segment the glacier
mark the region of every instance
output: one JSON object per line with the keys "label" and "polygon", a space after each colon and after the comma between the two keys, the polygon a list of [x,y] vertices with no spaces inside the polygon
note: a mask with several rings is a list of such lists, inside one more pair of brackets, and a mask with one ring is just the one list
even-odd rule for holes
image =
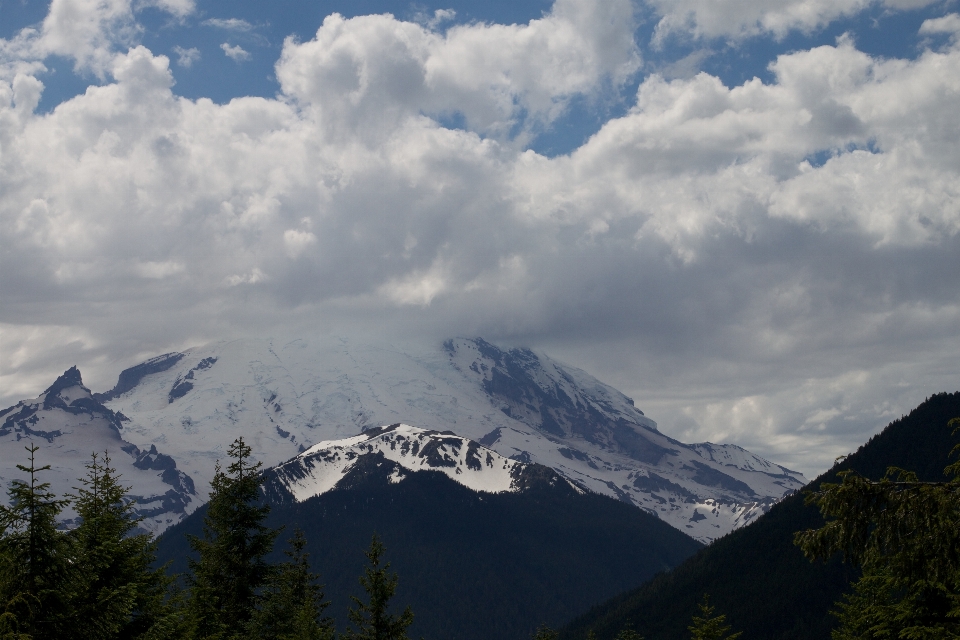
{"label": "glacier", "polygon": [[[731,444],[684,444],[668,436],[627,396],[580,369],[563,364],[534,349],[504,349],[478,338],[457,338],[425,346],[334,338],[285,340],[264,338],[222,341],[154,358],[121,373],[115,389],[91,396],[113,414],[125,417],[110,426],[124,445],[166,457],[198,489],[170,511],[145,511],[144,527],[158,533],[202,505],[218,461],[225,461],[228,444],[241,435],[266,467],[275,467],[306,453],[334,445],[345,450],[367,440],[369,431],[397,424],[436,433],[448,432],[481,445],[505,460],[549,466],[578,487],[617,498],[649,513],[705,543],[749,522],[807,482],[803,476]],[[161,485],[141,492],[137,474],[125,477],[145,498],[160,495]],[[334,465],[323,482],[332,482],[343,469]],[[482,481],[501,488],[504,480],[490,477]]]}

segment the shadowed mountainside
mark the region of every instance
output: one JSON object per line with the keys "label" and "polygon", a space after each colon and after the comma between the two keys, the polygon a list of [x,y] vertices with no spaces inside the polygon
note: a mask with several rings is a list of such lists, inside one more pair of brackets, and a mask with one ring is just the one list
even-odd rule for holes
{"label": "shadowed mountainside", "polygon": [[[380,535],[400,582],[394,602],[400,607],[410,604],[416,614],[410,637],[523,640],[543,621],[556,627],[574,611],[583,610],[676,565],[701,548],[701,544],[658,519],[618,500],[576,489],[546,466],[527,465],[519,491],[495,493],[474,491],[436,470],[410,471],[378,452],[361,455],[333,489],[300,502],[285,499],[273,505],[268,524],[287,527],[280,540],[287,539],[296,525],[306,531],[312,569],[321,573],[332,606],[329,610],[343,629],[350,595],[360,595],[357,581],[365,561],[363,554],[374,531]],[[185,534],[200,535],[204,506],[181,523],[167,530],[159,540],[159,561],[172,560],[174,571],[184,571],[191,552]]]}
{"label": "shadowed mountainside", "polygon": [[[677,640],[689,638],[687,627],[703,594],[710,594],[711,602],[745,638],[762,638],[766,640],[828,640],[835,619],[828,613],[855,576],[854,570],[835,559],[828,563],[810,563],[792,542],[795,531],[822,526],[823,521],[815,507],[805,507],[802,493],[788,497],[752,524],[722,537],[670,572],[660,575],[641,587],[622,594],[573,620],[561,633],[561,640],[582,640],[592,628],[599,640],[611,639],[628,623],[648,640]],[[949,453],[958,440],[947,425],[949,420],[960,415],[960,392],[935,394],[903,418],[893,422],[854,453],[808,485],[809,489],[835,480],[837,472],[850,468],[870,479],[880,479],[890,465],[916,471],[922,480],[942,480]]]}

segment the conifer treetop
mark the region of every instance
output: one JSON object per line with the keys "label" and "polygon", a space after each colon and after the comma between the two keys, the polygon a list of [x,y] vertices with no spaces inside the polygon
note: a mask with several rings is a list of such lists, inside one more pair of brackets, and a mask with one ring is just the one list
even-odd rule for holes
{"label": "conifer treetop", "polygon": [[389,602],[394,595],[398,584],[398,575],[389,573],[390,562],[380,566],[385,549],[378,535],[374,533],[369,550],[365,554],[369,563],[359,581],[369,600],[368,604],[355,596],[350,596],[356,606],[348,611],[348,618],[352,624],[356,626],[356,630],[348,629],[343,636],[347,640],[409,640],[405,630],[413,623],[413,613],[408,605],[400,615],[389,614]]}
{"label": "conifer treetop", "polygon": [[692,617],[692,624],[687,628],[691,633],[692,640],[734,640],[742,636],[741,632],[726,635],[732,627],[726,624],[726,615],[714,615],[715,607],[709,604],[709,597],[706,593],[698,606],[699,614]]}

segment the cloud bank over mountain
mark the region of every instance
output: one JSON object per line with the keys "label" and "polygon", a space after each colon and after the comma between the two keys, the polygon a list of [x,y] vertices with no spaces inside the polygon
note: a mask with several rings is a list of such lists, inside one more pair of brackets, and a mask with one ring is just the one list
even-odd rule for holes
{"label": "cloud bank over mountain", "polygon": [[[911,58],[869,56],[852,39],[779,54],[769,67],[772,78],[730,86],[704,71],[679,80],[644,71],[645,43],[636,39],[640,8],[626,1],[558,0],[548,13],[525,24],[411,22],[391,15],[327,16],[310,40],[286,39],[274,71],[281,91],[274,98],[240,97],[223,104],[178,95],[169,57],[138,43],[138,14],[128,1],[54,0],[43,23],[0,41],[0,197],[3,393],[9,400],[36,394],[52,372],[80,363],[91,386],[107,388],[120,368],[155,353],[233,335],[364,332],[427,340],[465,334],[544,347],[635,396],[665,432],[685,440],[731,441],[806,472],[816,471],[930,393],[955,387],[960,335],[960,62],[956,13],[922,23],[926,44]],[[786,3],[722,3],[653,3],[643,8],[658,15],[653,39],[680,31],[687,38],[780,38],[790,30],[811,31],[866,4],[801,1]],[[639,82],[628,106],[571,153],[550,157],[531,150],[529,141],[559,120],[577,100],[595,100],[633,81]],[[53,55],[66,56],[92,81],[87,90],[43,113],[37,110]],[[174,22],[197,14],[193,2],[155,2]],[[892,12],[930,3],[887,2]]]}

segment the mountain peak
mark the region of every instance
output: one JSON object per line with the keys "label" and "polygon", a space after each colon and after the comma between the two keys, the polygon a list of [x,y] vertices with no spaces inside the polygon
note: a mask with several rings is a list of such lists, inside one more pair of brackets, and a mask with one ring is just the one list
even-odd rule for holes
{"label": "mountain peak", "polygon": [[[4,483],[17,476],[16,465],[22,461],[22,446],[12,446],[25,439],[42,447],[37,458],[52,466],[46,478],[55,493],[62,495],[70,490],[83,474],[83,466],[89,459],[89,451],[108,452],[112,465],[131,487],[130,497],[135,514],[143,519],[138,526],[143,530],[160,531],[179,519],[190,509],[195,493],[193,480],[178,469],[174,459],[160,452],[151,444],[148,450],[141,450],[136,444],[124,439],[124,422],[131,422],[124,414],[107,408],[84,386],[79,368],[73,366],[56,379],[38,398],[23,401],[0,412],[0,482]],[[69,509],[64,514],[63,524],[70,527],[76,524],[76,513]]]}
{"label": "mountain peak", "polygon": [[59,376],[51,386],[43,392],[47,395],[56,395],[62,390],[79,385],[89,393],[89,389],[83,386],[81,373],[76,365],[74,365]]}
{"label": "mountain peak", "polygon": [[[56,379],[54,383],[43,392],[43,408],[48,409],[56,407],[67,409],[78,403],[82,405],[92,402],[99,405],[93,401],[91,391],[83,385],[81,373],[77,367],[73,366]],[[75,390],[68,394],[64,393],[69,390]]]}
{"label": "mountain peak", "polygon": [[515,492],[545,484],[566,484],[578,493],[583,491],[548,467],[512,460],[467,438],[459,436],[450,431],[438,431],[398,423],[369,429],[359,435],[339,440],[321,442],[271,470],[268,492],[273,498],[285,493],[298,502],[342,487],[342,482],[370,457],[390,461],[393,472],[389,481],[399,484],[410,472],[433,471],[442,473],[458,483],[474,491],[489,493]]}

